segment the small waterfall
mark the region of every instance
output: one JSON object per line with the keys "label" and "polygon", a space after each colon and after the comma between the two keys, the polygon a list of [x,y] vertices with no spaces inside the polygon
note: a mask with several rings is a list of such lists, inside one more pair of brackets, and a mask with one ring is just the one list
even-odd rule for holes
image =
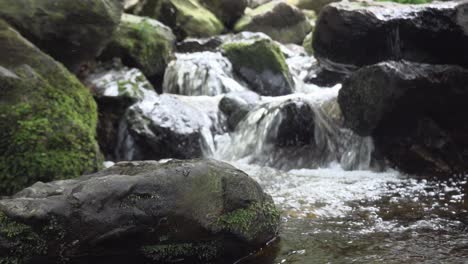
{"label": "small waterfall", "polygon": [[326,166],[333,162],[338,162],[345,170],[364,169],[369,169],[373,147],[371,138],[363,138],[356,135],[350,130],[343,128],[340,110],[336,98],[340,86],[329,89],[316,88],[315,92],[270,98],[264,98],[264,102],[258,106],[245,117],[237,127],[234,133],[217,137],[217,150],[215,154],[216,158],[234,161],[241,160],[248,162],[282,169],[309,168],[316,168]]}
{"label": "small waterfall", "polygon": [[176,60],[174,60],[167,66],[163,87],[163,92],[168,93],[195,96],[201,95],[214,96],[225,93],[243,91],[248,90],[236,81],[233,76],[233,72],[232,65],[228,59],[224,57],[218,52],[197,52],[188,54],[176,54]]}

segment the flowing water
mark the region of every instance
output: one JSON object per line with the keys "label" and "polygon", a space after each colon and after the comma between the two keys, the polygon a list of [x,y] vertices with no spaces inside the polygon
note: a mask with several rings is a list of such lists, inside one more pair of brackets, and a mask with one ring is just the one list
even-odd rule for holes
{"label": "flowing water", "polygon": [[[187,110],[187,117],[193,117],[199,111],[206,114],[199,118],[205,120],[196,126],[203,131],[205,156],[226,161],[246,172],[260,183],[266,192],[272,195],[277,205],[282,210],[282,226],[278,238],[263,249],[237,262],[240,263],[274,264],[279,263],[468,263],[468,201],[465,196],[467,184],[467,176],[451,177],[444,181],[407,176],[374,163],[372,139],[358,136],[342,126],[342,118],[336,99],[340,86],[322,88],[302,83],[307,61],[314,61],[311,57],[290,55],[288,62],[297,84],[295,94],[279,97],[262,97],[260,101],[242,120],[233,132],[227,132],[222,123],[226,120],[216,111],[220,97],[216,96],[209,100],[204,95],[213,96],[224,92],[244,90],[245,85],[236,82],[231,72],[233,67],[219,54],[204,53],[191,55],[178,55],[177,62],[172,62],[166,73],[169,79],[164,82],[164,90],[181,93],[192,97],[176,96],[170,100],[178,100],[197,110]],[[160,100],[152,96],[136,105],[157,118],[164,118],[168,126],[188,125],[194,121],[181,117],[171,117],[171,108],[162,112],[154,107]],[[121,140],[131,155],[132,143],[126,139],[124,123]],[[182,90],[193,79],[190,91]]]}

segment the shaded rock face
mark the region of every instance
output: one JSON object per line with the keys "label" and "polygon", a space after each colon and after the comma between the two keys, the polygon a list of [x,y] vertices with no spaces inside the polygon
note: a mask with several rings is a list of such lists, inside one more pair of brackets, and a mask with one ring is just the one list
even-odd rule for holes
{"label": "shaded rock face", "polygon": [[221,100],[219,105],[220,111],[226,115],[227,119],[227,125],[229,130],[233,131],[236,127],[239,122],[258,104],[261,99],[259,95],[253,92],[248,91],[244,92],[238,92],[230,93],[224,96]]}
{"label": "shaded rock face", "polygon": [[287,2],[298,7],[299,8],[308,10],[312,10],[318,13],[322,10],[322,8],[329,4],[333,2],[340,2],[337,0],[287,0]]}
{"label": "shaded rock face", "polygon": [[77,70],[81,62],[94,59],[105,46],[111,38],[112,34],[119,23],[122,12],[122,5],[119,0],[85,0],[81,1],[69,0],[56,1],[52,0],[2,0],[0,4],[0,18],[4,19],[14,27],[24,36],[33,43],[56,59],[61,62],[74,71]]}
{"label": "shaded rock face", "polygon": [[118,160],[156,160],[168,158],[172,158],[187,159],[208,156],[214,147],[212,131],[219,131],[218,108],[219,98],[213,97],[188,97],[164,94],[159,96],[144,100],[141,102],[132,106],[127,112],[121,125],[120,129],[119,144],[117,148],[118,154]]}
{"label": "shaded rock face", "polygon": [[135,9],[133,12],[138,15],[151,17],[160,21],[171,28],[174,32],[178,39],[183,39],[186,37],[208,37],[220,34],[224,29],[223,23],[211,12],[202,5],[196,0],[147,0],[141,2]]}
{"label": "shaded rock face", "polygon": [[0,187],[0,194],[10,194],[39,180],[46,181],[75,176],[96,171],[100,167],[101,161],[98,145],[95,140],[97,115],[96,105],[89,91],[69,72],[60,64],[42,52],[0,19],[0,46],[2,50],[0,57]]}
{"label": "shaded rock face", "polygon": [[244,12],[248,4],[248,0],[199,0],[204,6],[215,14],[219,18],[223,21],[226,26],[232,28],[237,20],[244,15]]}
{"label": "shaded rock face", "polygon": [[308,33],[312,30],[312,26],[303,12],[299,9],[282,1],[273,1],[248,12],[236,23],[234,30],[237,32],[243,31],[262,32],[268,35],[275,40],[284,43],[292,43],[301,44]]}
{"label": "shaded rock face", "polygon": [[164,93],[169,93],[185,95],[201,95],[214,96],[231,92],[248,90],[235,80],[232,65],[230,61],[218,52],[198,52],[187,54],[177,54],[176,59],[171,62],[167,68],[164,80],[163,89]]}
{"label": "shaded rock face", "polygon": [[422,175],[432,175],[436,174],[447,175],[467,171],[468,157],[468,144],[466,138],[468,130],[466,113],[468,109],[468,70],[457,66],[435,65],[412,63],[404,62],[385,62],[363,68],[358,71],[345,81],[339,95],[339,100],[347,125],[361,135],[372,135],[375,140],[376,146],[388,159],[393,165],[406,172]]}
{"label": "shaded rock face", "polygon": [[170,28],[153,19],[124,14],[120,24],[111,41],[104,51],[100,59],[105,60],[110,60],[114,58],[120,58],[126,66],[140,69],[153,83],[161,83],[164,73],[166,67],[173,55],[172,53],[174,48],[175,38]]}
{"label": "shaded rock face", "polygon": [[90,263],[125,263],[129,260],[137,260],[141,263],[158,262],[206,263],[220,257],[236,259],[245,255],[255,248],[260,247],[276,236],[279,223],[279,215],[270,196],[264,193],[259,185],[246,174],[225,163],[209,160],[193,160],[162,163],[152,161],[120,163],[102,172],[72,180],[36,184],[10,197],[0,201],[0,252],[10,260],[20,263],[40,263],[41,258],[55,263],[67,260],[72,263],[83,261]]}
{"label": "shaded rock face", "polygon": [[374,3],[370,4],[354,3],[334,3],[324,8],[319,17],[313,39],[313,49],[318,60],[330,70],[354,70],[358,67],[374,64],[382,61],[403,59],[422,63],[468,65],[468,55],[465,51],[468,44],[468,4],[464,2],[446,2],[423,5],[402,5],[390,3]]}
{"label": "shaded rock face", "polygon": [[142,72],[136,69],[131,69],[118,65],[107,65],[102,66],[89,75],[84,82],[91,90],[98,105],[99,113],[97,132],[98,136],[98,140],[101,150],[105,156],[106,160],[117,160],[115,149],[118,143],[118,133],[120,124],[124,115],[129,107],[154,93],[151,85],[145,77]]}
{"label": "shaded rock face", "polygon": [[227,58],[231,61],[235,71],[241,79],[245,81],[250,86],[252,90],[262,95],[271,96],[276,96],[289,94],[293,92],[294,86],[294,81],[291,75],[285,58],[278,45],[270,39],[262,38],[253,38],[246,40],[232,40],[222,45],[223,52]]}

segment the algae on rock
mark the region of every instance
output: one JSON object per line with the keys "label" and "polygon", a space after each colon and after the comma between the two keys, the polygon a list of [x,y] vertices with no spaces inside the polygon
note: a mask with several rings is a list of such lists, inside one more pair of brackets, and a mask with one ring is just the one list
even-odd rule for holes
{"label": "algae on rock", "polygon": [[248,10],[244,16],[237,22],[234,28],[235,32],[247,31],[258,32],[262,32],[268,35],[275,40],[284,43],[291,43],[300,44],[306,35],[311,31],[312,27],[307,17],[300,9],[281,1],[273,1],[260,6],[252,10]]}
{"label": "algae on rock", "polygon": [[291,75],[285,58],[278,45],[269,38],[261,38],[252,40],[228,42],[222,45],[222,49],[233,65],[236,72],[249,84],[251,89],[262,95],[271,96],[278,96],[292,93],[294,86],[294,82]]}
{"label": "algae on rock", "polygon": [[134,10],[134,13],[138,15],[147,16],[158,20],[172,28],[177,37],[180,39],[187,37],[208,37],[220,34],[224,31],[224,25],[213,13],[200,4],[199,0],[149,0],[144,2]]}
{"label": "algae on rock", "polygon": [[46,181],[76,176],[97,170],[101,163],[99,149],[95,140],[97,116],[96,105],[89,91],[70,73],[61,65],[35,47],[7,24],[0,20],[0,45],[3,51],[0,57],[0,180],[0,194],[10,194],[37,181]]}
{"label": "algae on rock", "polygon": [[172,56],[175,40],[172,30],[161,23],[153,19],[140,17],[132,15],[124,14],[120,24],[111,42],[104,51],[100,59],[109,60],[116,57],[121,58],[124,65],[140,69],[150,80],[161,79],[164,74],[165,69]]}

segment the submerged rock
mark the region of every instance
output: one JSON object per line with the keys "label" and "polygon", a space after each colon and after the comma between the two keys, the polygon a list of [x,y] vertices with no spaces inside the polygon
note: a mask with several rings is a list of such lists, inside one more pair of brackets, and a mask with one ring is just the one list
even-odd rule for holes
{"label": "submerged rock", "polygon": [[158,20],[172,28],[177,37],[180,39],[187,37],[208,37],[220,34],[224,29],[223,23],[210,11],[200,4],[198,0],[148,0],[141,3],[139,7],[134,10],[136,14],[153,18]]}
{"label": "submerged rock", "polygon": [[204,95],[213,96],[225,93],[248,90],[234,79],[233,69],[230,61],[219,53],[207,52],[198,52],[187,54],[177,54],[176,59],[171,62],[166,70],[163,87],[163,92],[168,93],[187,95]]}
{"label": "submerged rock", "polygon": [[131,69],[117,65],[104,65],[89,75],[84,82],[91,90],[98,104],[99,114],[99,119],[97,131],[98,135],[98,141],[101,149],[107,160],[117,160],[115,149],[118,143],[118,134],[120,124],[128,108],[134,104],[150,96],[156,96],[151,85],[145,77],[142,72],[137,69]]}
{"label": "submerged rock", "polygon": [[45,181],[75,176],[96,171],[101,163],[98,145],[95,140],[97,114],[96,105],[89,91],[69,72],[60,64],[42,52],[0,19],[0,45],[2,52],[0,58],[0,188],[0,194],[9,194],[40,180]]}
{"label": "submerged rock", "polygon": [[453,173],[466,172],[468,161],[467,127],[468,119],[466,115],[468,108],[468,70],[457,66],[419,64],[402,61],[398,62],[390,61],[362,68],[345,81],[339,95],[339,102],[344,115],[346,125],[361,135],[372,135],[375,140],[376,146],[388,159],[394,166],[406,172],[421,175],[432,175],[436,174],[449,175]]}
{"label": "submerged rock", "polygon": [[256,37],[248,39],[241,39],[237,40],[234,38],[221,46],[225,55],[232,63],[235,71],[243,80],[249,84],[251,89],[261,95],[274,96],[284,95],[292,93],[294,88],[294,83],[284,56],[279,46],[270,39],[261,37]]}
{"label": "submerged rock", "polygon": [[199,0],[204,6],[215,14],[219,18],[224,22],[227,27],[232,27],[239,18],[243,16],[249,0]]}
{"label": "submerged rock", "polygon": [[468,66],[468,53],[465,52],[468,45],[468,4],[463,1],[457,1],[420,5],[403,5],[392,3],[377,2],[367,3],[335,3],[328,6],[323,9],[317,23],[313,41],[315,55],[321,63],[330,69],[343,68],[350,70],[388,60],[398,60],[402,59],[417,62],[437,64],[454,64]]}
{"label": "submerged rock", "polygon": [[118,154],[118,160],[158,160],[168,158],[188,159],[202,157],[210,155],[214,147],[212,131],[218,131],[220,127],[218,119],[218,108],[219,98],[213,97],[189,97],[164,94],[156,97],[150,98],[132,106],[126,113],[125,118],[120,127],[119,144],[117,148]]}
{"label": "submerged rock", "polygon": [[72,180],[35,184],[11,197],[0,200],[0,260],[7,260],[16,263],[37,263],[41,258],[50,264],[65,261],[73,263],[129,263],[127,261],[169,263],[177,262],[190,263],[206,263],[219,258],[235,260],[262,246],[276,236],[279,223],[279,214],[270,196],[264,193],[259,185],[246,174],[225,163],[212,160],[193,160],[162,163],[152,161],[120,163],[99,173]]}
{"label": "submerged rock", "polygon": [[0,3],[0,17],[7,21],[29,40],[47,53],[73,70],[77,70],[81,62],[94,59],[109,41],[115,29],[119,23],[122,12],[122,5],[120,0],[97,0],[89,1],[63,0],[59,1],[51,0],[2,0]]}
{"label": "submerged rock", "polygon": [[268,35],[275,40],[284,43],[292,43],[301,44],[307,34],[313,29],[305,14],[301,10],[282,1],[273,1],[248,12],[235,24],[235,32],[245,31],[258,32],[262,32]]}
{"label": "submerged rock", "polygon": [[124,14],[120,24],[111,42],[104,51],[101,59],[106,60],[110,60],[114,58],[120,58],[124,65],[140,69],[148,78],[154,82],[160,78],[161,81],[166,67],[172,57],[172,53],[174,48],[175,38],[170,28],[153,19]]}

